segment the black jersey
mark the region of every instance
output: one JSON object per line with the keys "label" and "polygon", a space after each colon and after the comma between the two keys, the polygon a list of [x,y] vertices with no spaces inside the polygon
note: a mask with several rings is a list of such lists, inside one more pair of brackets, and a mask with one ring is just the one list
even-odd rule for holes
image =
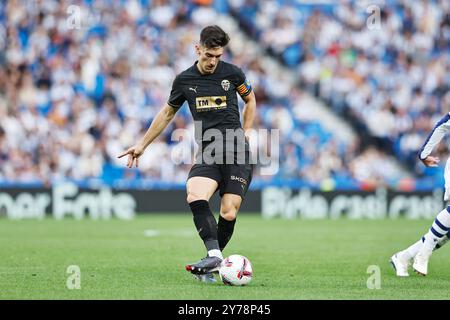
{"label": "black jersey", "polygon": [[242,70],[235,65],[221,61],[220,60],[213,74],[201,74],[197,67],[197,60],[194,65],[179,74],[174,80],[168,104],[174,108],[178,109],[187,100],[194,121],[202,121],[202,135],[207,130],[213,128],[217,129],[224,133],[226,129],[234,129],[241,128],[237,94],[240,94],[242,98],[251,93],[252,89]]}

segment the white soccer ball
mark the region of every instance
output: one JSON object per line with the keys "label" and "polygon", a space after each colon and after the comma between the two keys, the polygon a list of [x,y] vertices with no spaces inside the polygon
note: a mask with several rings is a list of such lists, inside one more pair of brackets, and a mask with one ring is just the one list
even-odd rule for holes
{"label": "white soccer ball", "polygon": [[247,285],[251,281],[253,276],[253,272],[251,264],[249,260],[245,256],[234,254],[236,255],[231,255],[223,260],[221,266],[219,270],[219,274],[221,279],[224,284],[234,286],[240,286]]}

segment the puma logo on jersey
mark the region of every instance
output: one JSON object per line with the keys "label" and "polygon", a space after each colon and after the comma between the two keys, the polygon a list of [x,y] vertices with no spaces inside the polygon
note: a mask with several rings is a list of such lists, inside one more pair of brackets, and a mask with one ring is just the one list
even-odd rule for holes
{"label": "puma logo on jersey", "polygon": [[193,87],[189,87],[189,90],[194,91],[197,95],[197,86]]}

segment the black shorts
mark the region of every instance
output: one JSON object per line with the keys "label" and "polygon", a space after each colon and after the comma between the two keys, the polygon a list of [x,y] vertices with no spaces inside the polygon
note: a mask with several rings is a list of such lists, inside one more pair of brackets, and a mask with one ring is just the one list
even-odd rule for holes
{"label": "black shorts", "polygon": [[254,164],[203,164],[194,164],[189,173],[188,179],[192,177],[206,177],[217,181],[218,185],[219,194],[221,197],[226,193],[236,194],[241,196],[242,200],[244,198],[252,179]]}

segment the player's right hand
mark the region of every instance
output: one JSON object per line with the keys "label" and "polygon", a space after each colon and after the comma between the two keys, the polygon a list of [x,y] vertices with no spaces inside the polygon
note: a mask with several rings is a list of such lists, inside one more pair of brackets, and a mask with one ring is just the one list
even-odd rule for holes
{"label": "player's right hand", "polygon": [[437,167],[440,161],[441,160],[437,157],[436,157],[429,156],[424,159],[422,159],[422,163],[423,162],[425,166],[430,167]]}
{"label": "player's right hand", "polygon": [[144,153],[144,147],[143,147],[140,145],[136,145],[132,147],[131,147],[126,151],[117,157],[120,158],[121,158],[127,155],[128,155],[127,166],[128,168],[132,168],[134,162],[134,160],[137,168],[138,166],[139,157]]}

